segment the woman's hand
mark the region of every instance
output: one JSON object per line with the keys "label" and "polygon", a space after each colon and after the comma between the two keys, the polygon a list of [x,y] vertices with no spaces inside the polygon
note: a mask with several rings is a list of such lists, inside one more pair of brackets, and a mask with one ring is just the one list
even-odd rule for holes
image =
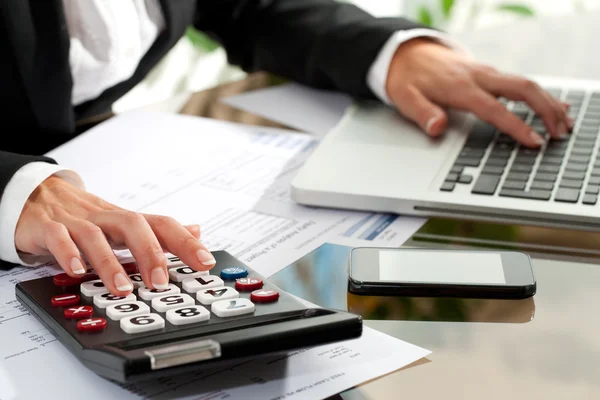
{"label": "woman's hand", "polygon": [[493,125],[522,144],[529,147],[539,147],[544,140],[520,119],[505,108],[495,97],[502,97],[518,101],[525,101],[543,120],[552,138],[564,138],[573,127],[573,122],[567,115],[567,105],[561,103],[535,83],[522,77],[503,74],[488,66],[480,64],[465,56],[442,45],[426,39],[413,39],[400,46],[394,56],[390,65],[386,85],[386,91],[389,98],[402,114],[416,123],[431,136],[439,136],[445,130],[448,118],[443,108],[452,108],[473,113],[480,119]]}
{"label": "woman's hand", "polygon": [[165,289],[168,283],[167,263],[164,250],[175,254],[186,264],[197,271],[208,270],[215,264],[214,258],[199,240],[200,230],[197,225],[185,227],[168,217],[155,215],[144,215],[119,208],[81,189],[58,177],[52,176],[39,185],[27,201],[19,219],[15,234],[16,247],[18,251],[35,255],[53,255],[67,274],[73,277],[82,276],[86,271],[81,255],[83,253],[109,291],[116,295],[127,295],[133,291],[132,283],[113,252],[112,246],[126,247],[132,252],[144,283],[148,288]]}

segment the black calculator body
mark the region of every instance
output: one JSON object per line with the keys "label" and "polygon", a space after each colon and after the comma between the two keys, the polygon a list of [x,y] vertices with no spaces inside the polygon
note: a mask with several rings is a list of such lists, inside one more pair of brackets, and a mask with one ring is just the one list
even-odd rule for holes
{"label": "black calculator body", "polygon": [[132,294],[126,298],[110,295],[95,275],[89,274],[79,281],[64,274],[21,282],[16,285],[16,296],[83,364],[101,376],[120,383],[128,383],[208,368],[218,368],[260,356],[272,355],[296,349],[359,337],[362,331],[362,321],[359,316],[342,311],[307,307],[268,281],[225,251],[215,251],[214,255],[218,263],[207,273],[201,275],[172,257],[169,262],[170,288],[161,291],[146,289],[130,263],[126,268],[136,286]]}

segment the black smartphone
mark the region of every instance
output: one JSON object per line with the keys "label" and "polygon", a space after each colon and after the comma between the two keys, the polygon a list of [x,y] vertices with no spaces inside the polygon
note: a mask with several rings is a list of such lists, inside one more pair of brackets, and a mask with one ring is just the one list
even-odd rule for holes
{"label": "black smartphone", "polygon": [[526,253],[510,251],[485,251],[445,250],[406,248],[397,249],[391,248],[361,248],[352,248],[349,258],[349,291],[354,294],[418,297],[502,298],[509,299],[521,299],[533,296],[536,291],[536,282],[530,257]]}

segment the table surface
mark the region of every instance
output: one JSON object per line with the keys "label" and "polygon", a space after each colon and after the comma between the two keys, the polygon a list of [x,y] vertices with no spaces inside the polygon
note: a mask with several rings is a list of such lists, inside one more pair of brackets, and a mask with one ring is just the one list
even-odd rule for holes
{"label": "table surface", "polygon": [[[344,284],[339,285],[332,305],[315,293],[307,299],[323,306],[337,306],[361,313],[365,318],[365,324],[399,338],[431,350],[431,356],[404,369],[343,393],[344,399],[398,399],[400,392],[403,398],[488,399],[596,399],[600,397],[600,301],[599,233],[580,232],[525,226],[514,226],[431,219],[406,245],[445,248],[501,248],[527,251],[532,256],[539,289],[534,298],[520,301],[482,300],[454,300],[354,297],[348,295]],[[478,58],[503,69],[521,73],[600,78],[600,60],[593,42],[600,32],[597,14],[525,22],[480,32],[464,32],[456,37],[467,45]],[[193,94],[181,110],[182,113],[253,124],[282,127],[280,125],[221,103],[219,99],[225,96],[275,84],[277,80],[265,74],[251,74],[247,79]],[[289,267],[305,288],[313,287],[311,265],[298,264]],[[338,283],[347,281],[345,268],[337,267],[329,271]],[[293,291],[283,280],[283,289]]]}

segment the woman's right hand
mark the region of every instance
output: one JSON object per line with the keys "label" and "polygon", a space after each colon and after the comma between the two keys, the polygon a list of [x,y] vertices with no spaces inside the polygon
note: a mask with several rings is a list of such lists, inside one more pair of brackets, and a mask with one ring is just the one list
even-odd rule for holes
{"label": "woman's right hand", "polygon": [[82,252],[108,290],[115,295],[123,296],[132,292],[133,284],[113,252],[113,247],[128,248],[135,259],[144,284],[150,288],[165,289],[169,281],[165,251],[172,253],[193,269],[200,271],[210,270],[215,264],[215,258],[199,240],[200,228],[196,225],[185,227],[167,216],[141,214],[117,207],[59,177],[51,176],[38,186],[26,202],[15,231],[15,244],[18,251],[31,255],[52,255],[69,276],[78,277],[87,272],[82,257]]}

